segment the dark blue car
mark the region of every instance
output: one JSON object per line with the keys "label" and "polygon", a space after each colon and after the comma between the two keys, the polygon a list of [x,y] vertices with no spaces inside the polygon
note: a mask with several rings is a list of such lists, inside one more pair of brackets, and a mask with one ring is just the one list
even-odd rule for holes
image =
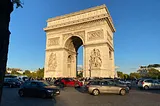
{"label": "dark blue car", "polygon": [[47,83],[48,82],[43,81],[39,81],[31,80],[32,81],[27,81],[22,84],[18,92],[20,96],[20,97],[27,96],[42,97],[40,98],[52,97],[60,94],[60,90],[55,86],[52,86]]}

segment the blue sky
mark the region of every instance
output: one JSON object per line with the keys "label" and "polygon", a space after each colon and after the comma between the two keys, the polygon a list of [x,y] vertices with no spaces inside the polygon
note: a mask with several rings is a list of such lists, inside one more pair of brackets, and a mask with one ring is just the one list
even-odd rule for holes
{"label": "blue sky", "polygon": [[[46,0],[22,0],[24,4],[23,8],[14,9],[14,10],[11,16],[10,28],[11,34],[9,51],[8,62],[8,67],[13,67],[17,68],[33,70],[44,67],[45,52],[46,36],[42,28],[46,27],[46,19],[74,12],[96,6],[101,5],[105,3],[108,8],[112,17],[116,30],[114,37],[115,59],[115,64],[120,67],[120,71],[127,73],[134,72],[141,65],[145,65],[157,63],[160,63],[160,51],[159,47],[160,43],[160,12],[159,14],[160,6],[160,0]],[[82,65],[82,48],[79,49],[78,63]]]}

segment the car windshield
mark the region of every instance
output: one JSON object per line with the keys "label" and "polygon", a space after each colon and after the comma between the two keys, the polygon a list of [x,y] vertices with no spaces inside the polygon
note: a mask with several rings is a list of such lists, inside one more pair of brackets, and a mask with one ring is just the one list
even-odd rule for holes
{"label": "car windshield", "polygon": [[51,85],[46,82],[39,82],[39,85],[42,86],[48,86]]}

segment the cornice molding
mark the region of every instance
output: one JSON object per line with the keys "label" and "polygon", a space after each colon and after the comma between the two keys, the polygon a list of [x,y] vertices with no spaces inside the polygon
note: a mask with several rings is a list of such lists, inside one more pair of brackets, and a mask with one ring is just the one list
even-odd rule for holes
{"label": "cornice molding", "polygon": [[78,20],[71,21],[64,23],[55,25],[49,26],[43,29],[45,30],[45,31],[58,28],[69,26],[75,25],[83,23],[87,23],[92,21],[102,19],[106,19],[107,18],[107,14],[102,14],[104,15],[100,15],[92,17],[82,19]]}
{"label": "cornice molding", "polygon": [[[115,29],[113,24],[112,19],[106,6],[105,5],[101,5],[101,6],[94,7],[86,10],[82,10],[78,12],[73,13],[62,16],[57,17],[49,19],[48,20],[47,22],[49,23],[45,29],[44,27],[44,31],[48,31],[54,29],[65,27],[79,24],[83,23],[87,23],[92,21],[101,19],[105,19],[109,25],[109,26],[114,33],[115,31]],[[92,12],[93,11],[96,11],[93,16],[93,13],[91,16],[91,14],[88,16],[89,15],[85,16],[84,17],[85,14],[84,13]],[[78,15],[82,18],[79,18],[77,18],[77,17],[72,20],[72,17]],[[65,19],[65,21],[61,20],[64,19]],[[83,15],[82,17],[80,16],[82,15]],[[106,9],[106,13],[105,11]],[[97,11],[97,15],[96,13]],[[58,24],[57,22],[58,20]],[[100,10],[101,9],[103,10]],[[69,19],[71,20],[68,20]]]}
{"label": "cornice molding", "polygon": [[65,27],[61,27],[53,29],[51,28],[47,30],[46,29],[47,35],[51,35],[59,33],[63,33],[61,32],[66,33],[72,31],[79,31],[83,29],[83,30],[87,28],[94,27],[101,25],[105,25],[106,23],[105,19],[98,19],[100,20],[95,20],[88,22],[81,23],[76,25],[67,26]]}
{"label": "cornice molding", "polygon": [[62,19],[69,17],[78,15],[86,13],[97,10],[101,9],[106,8],[107,12],[109,12],[105,4],[103,4],[103,5],[90,8],[83,10],[77,11],[79,12],[75,12],[68,14],[67,14],[60,16],[56,16],[58,17],[48,19],[47,22],[49,22]]}

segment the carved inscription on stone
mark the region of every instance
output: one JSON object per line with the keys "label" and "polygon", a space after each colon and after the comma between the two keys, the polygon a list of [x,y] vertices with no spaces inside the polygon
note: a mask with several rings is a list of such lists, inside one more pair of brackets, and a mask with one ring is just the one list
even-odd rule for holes
{"label": "carved inscription on stone", "polygon": [[93,49],[91,52],[89,63],[89,66],[91,70],[96,68],[96,69],[101,67],[102,63],[102,61],[100,51],[99,49]]}
{"label": "carved inscription on stone", "polygon": [[88,36],[87,39],[88,41],[97,40],[105,38],[104,37],[103,29],[99,30],[88,32]]}
{"label": "carved inscription on stone", "polygon": [[48,41],[48,46],[52,46],[59,45],[59,39],[61,38],[57,37],[55,38],[49,38]]}
{"label": "carved inscription on stone", "polygon": [[48,67],[48,71],[55,71],[55,70],[57,66],[56,54],[55,53],[51,53],[49,56]]}

